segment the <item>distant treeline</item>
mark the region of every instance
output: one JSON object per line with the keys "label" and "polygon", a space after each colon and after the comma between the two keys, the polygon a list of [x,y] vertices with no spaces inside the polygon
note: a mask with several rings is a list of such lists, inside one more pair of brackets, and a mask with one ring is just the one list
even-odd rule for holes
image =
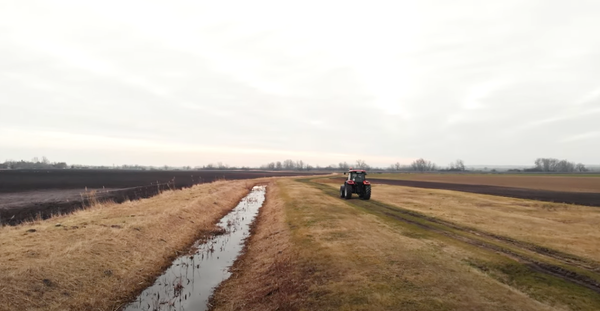
{"label": "distant treeline", "polygon": [[[588,172],[589,170],[584,164],[571,162],[552,158],[539,158],[534,161],[535,166],[531,168],[522,169],[509,169],[508,172],[540,172],[567,173]],[[402,165],[398,163],[394,164],[390,167],[391,170],[400,171],[416,171],[420,172],[437,171],[467,171],[464,161],[459,159],[449,164],[448,168],[441,168],[432,162],[421,158],[412,162],[410,165]],[[491,169],[490,172],[496,172],[496,169]],[[483,171],[488,171],[488,169],[484,167]]]}
{"label": "distant treeline", "polygon": [[[508,172],[544,172],[565,173],[588,172],[589,170],[584,164],[571,162],[552,158],[539,158],[534,161],[535,166],[531,168],[522,169],[509,169]],[[421,158],[421,159],[416,160],[409,165],[402,165],[398,163],[394,164],[390,167],[391,170],[400,171],[417,171],[421,172],[436,171],[467,171],[464,161],[459,159],[449,164],[448,168],[441,168],[434,163]],[[490,172],[496,172],[496,169],[491,169]],[[484,167],[483,171],[488,171],[488,169]]]}
{"label": "distant treeline", "polygon": [[579,163],[575,164],[574,162],[570,162],[566,160],[561,160],[553,158],[538,158],[535,162],[535,167],[531,169],[527,169],[524,171],[537,172],[559,172],[563,173],[576,172],[587,172],[588,170],[583,163]]}
{"label": "distant treeline", "polygon": [[161,166],[124,165],[103,166],[87,165],[74,164],[70,165],[64,162],[50,162],[44,156],[41,161],[36,158],[30,161],[21,160],[19,161],[8,160],[3,163],[0,163],[0,170],[3,169],[87,169],[108,170],[112,169],[117,170],[139,170],[143,171],[170,170],[250,170],[250,167],[234,167],[220,164],[216,165],[211,164],[204,166],[198,166],[194,167],[188,166],[178,167],[165,165]]}
{"label": "distant treeline", "polygon": [[22,161],[16,161],[8,160],[0,164],[0,169],[67,169],[68,167],[67,163],[63,162],[51,162],[44,156],[41,160],[36,157],[29,161],[20,160]]}
{"label": "distant treeline", "polygon": [[377,168],[369,166],[365,161],[360,159],[356,161],[353,165],[346,162],[341,162],[337,164],[331,164],[327,166],[311,165],[306,163],[302,160],[296,160],[286,159],[288,160],[272,162],[266,164],[259,167],[260,169],[271,170],[293,170],[308,171],[312,170],[327,171],[345,171],[351,168],[355,169],[376,170],[385,170],[382,168]]}
{"label": "distant treeline", "polygon": [[367,164],[365,160],[359,159],[353,163],[341,162],[337,164],[333,164],[323,167],[318,165],[314,166],[306,163],[301,160],[297,160],[295,161],[290,159],[282,161],[272,162],[261,166],[260,169],[277,170],[309,170],[332,171],[346,171],[349,169],[355,169],[385,172],[394,171],[416,171],[420,172],[431,171],[464,171],[466,168],[462,160],[458,160],[450,164],[448,168],[441,168],[432,162],[421,158],[412,162],[410,165],[404,165],[398,162],[386,167],[378,167]]}
{"label": "distant treeline", "polygon": [[[40,158],[36,157],[29,161],[22,160],[18,161],[8,160],[0,164],[0,169],[107,169],[130,170],[249,170],[261,169],[266,170],[282,170],[289,171],[293,170],[304,171],[346,171],[351,168],[368,170],[378,172],[454,172],[471,171],[494,172],[498,170],[485,168],[477,170],[467,168],[463,160],[456,160],[445,167],[441,167],[431,161],[420,158],[407,165],[397,162],[387,167],[376,167],[370,165],[360,158],[353,163],[342,162],[326,166],[312,165],[300,160],[287,159],[282,161],[271,162],[257,167],[242,166],[238,167],[219,162],[196,167],[188,166],[176,167],[167,165],[161,166],[153,166],[131,165],[110,166],[70,165],[64,162],[51,162],[45,157]],[[534,167],[522,169],[508,169],[507,172],[535,172],[568,173],[586,172],[591,171],[584,164],[551,158],[537,158],[534,163]]]}

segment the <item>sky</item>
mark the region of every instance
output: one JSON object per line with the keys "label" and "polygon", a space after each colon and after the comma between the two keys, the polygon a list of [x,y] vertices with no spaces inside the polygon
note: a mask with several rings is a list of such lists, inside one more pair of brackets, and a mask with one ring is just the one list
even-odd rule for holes
{"label": "sky", "polygon": [[537,157],[551,157],[589,164],[600,164],[600,1],[531,0],[483,1],[470,0],[372,1],[226,1],[173,0],[169,1],[34,1],[4,0],[0,2],[0,161],[47,157],[52,161],[65,161],[70,164],[202,165],[221,162],[237,166],[252,166],[285,159],[302,160],[313,165],[326,165],[361,159],[374,166],[386,166],[398,162],[406,164],[420,157],[444,166],[459,158],[467,165],[532,165]]}

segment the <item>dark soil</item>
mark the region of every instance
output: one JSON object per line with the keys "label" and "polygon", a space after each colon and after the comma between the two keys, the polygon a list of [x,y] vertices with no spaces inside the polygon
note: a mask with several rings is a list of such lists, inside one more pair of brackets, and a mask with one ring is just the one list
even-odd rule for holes
{"label": "dark soil", "polygon": [[564,203],[591,206],[600,206],[600,193],[563,192],[520,188],[503,187],[499,186],[461,184],[404,180],[381,179],[371,180],[372,184],[383,184],[432,189],[439,189],[500,196],[542,201],[560,203]]}
{"label": "dark soil", "polygon": [[74,170],[0,170],[0,193],[17,192],[31,190],[54,189],[76,189],[93,188],[97,189],[106,188],[128,188],[160,183],[166,183],[174,180],[176,188],[184,187],[199,183],[210,182],[220,179],[234,180],[276,176],[315,175],[311,172],[233,171],[220,170],[208,171],[161,171],[117,170]]}
{"label": "dark soil", "polygon": [[315,175],[315,172],[233,171],[218,170],[212,171],[138,171],[116,170],[0,170],[0,225],[5,224],[14,225],[27,220],[38,218],[46,219],[54,215],[67,213],[88,207],[94,200],[101,201],[112,201],[120,203],[125,201],[151,197],[162,191],[173,189],[179,189],[197,184],[223,179],[228,180],[251,179],[265,177],[282,176]]}

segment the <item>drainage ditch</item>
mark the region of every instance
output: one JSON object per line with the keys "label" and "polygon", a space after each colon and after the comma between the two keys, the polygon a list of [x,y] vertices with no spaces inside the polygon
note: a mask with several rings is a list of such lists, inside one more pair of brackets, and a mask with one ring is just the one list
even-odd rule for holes
{"label": "drainage ditch", "polygon": [[224,231],[224,233],[210,238],[209,240],[197,241],[188,255],[177,258],[172,264],[161,276],[157,278],[154,284],[142,292],[135,301],[126,306],[121,310],[128,311],[195,310],[200,311],[209,309],[208,302],[214,290],[219,284],[230,276],[229,269],[243,250],[245,240],[250,234],[250,227],[265,199],[266,186],[255,186],[249,194],[228,214],[222,218],[218,224]]}

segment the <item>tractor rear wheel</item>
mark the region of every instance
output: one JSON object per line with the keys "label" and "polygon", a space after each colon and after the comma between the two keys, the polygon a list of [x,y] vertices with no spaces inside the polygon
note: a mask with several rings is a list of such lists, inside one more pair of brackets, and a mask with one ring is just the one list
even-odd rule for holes
{"label": "tractor rear wheel", "polygon": [[352,195],[352,185],[350,185],[346,184],[344,188],[345,192],[345,199],[351,199]]}
{"label": "tractor rear wheel", "polygon": [[340,187],[340,198],[344,198],[345,196],[345,186],[343,185],[341,186]]}
{"label": "tractor rear wheel", "polygon": [[371,187],[370,185],[366,185],[364,191],[364,193],[362,197],[365,200],[369,200],[371,196]]}

